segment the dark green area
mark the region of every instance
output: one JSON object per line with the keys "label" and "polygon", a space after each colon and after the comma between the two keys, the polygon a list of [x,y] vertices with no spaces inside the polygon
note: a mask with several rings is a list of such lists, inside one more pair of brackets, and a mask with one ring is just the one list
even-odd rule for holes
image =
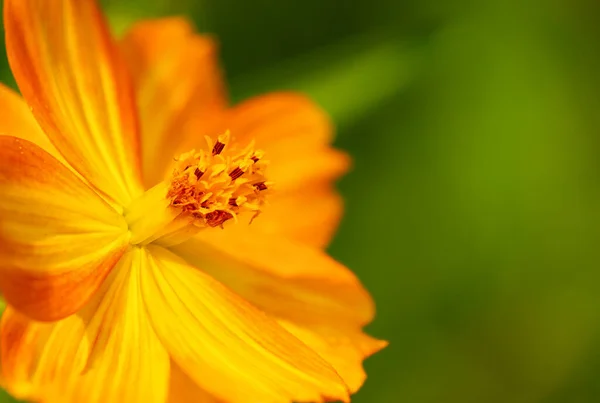
{"label": "dark green area", "polygon": [[[224,64],[234,99],[275,89],[300,89],[312,95],[332,114],[339,127],[337,145],[354,156],[354,169],[340,184],[348,209],[330,253],[357,272],[378,302],[378,318],[368,329],[375,335],[390,340],[391,347],[367,361],[369,380],[353,402],[464,403],[592,403],[600,401],[600,162],[600,46],[599,3],[591,0],[407,0],[336,1],[328,0],[279,1],[271,0],[104,1],[118,31],[137,18],[178,13],[190,14],[202,31],[214,33],[220,39]],[[2,51],[0,70],[4,81],[11,81]]]}

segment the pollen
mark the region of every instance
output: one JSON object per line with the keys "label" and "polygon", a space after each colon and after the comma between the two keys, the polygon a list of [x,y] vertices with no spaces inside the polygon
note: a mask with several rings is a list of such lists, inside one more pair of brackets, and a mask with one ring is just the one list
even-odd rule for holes
{"label": "pollen", "polygon": [[250,222],[260,214],[272,185],[264,174],[269,161],[264,161],[264,152],[255,149],[253,142],[244,148],[239,148],[232,142],[230,133],[226,132],[213,142],[208,136],[206,150],[193,150],[178,156],[171,178],[167,196],[171,206],[180,209],[194,218],[194,224],[199,227],[222,227],[225,222],[232,219],[237,221],[240,214],[252,213]]}

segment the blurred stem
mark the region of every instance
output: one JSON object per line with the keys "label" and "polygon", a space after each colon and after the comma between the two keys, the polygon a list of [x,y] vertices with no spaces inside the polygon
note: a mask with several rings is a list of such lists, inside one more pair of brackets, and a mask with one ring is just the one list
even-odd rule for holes
{"label": "blurred stem", "polygon": [[416,74],[421,46],[414,44],[371,35],[367,37],[355,38],[282,63],[272,68],[232,78],[232,95],[235,102],[254,95],[270,91],[291,90],[302,92],[310,96],[328,112],[338,126],[350,126],[366,116],[406,87]]}

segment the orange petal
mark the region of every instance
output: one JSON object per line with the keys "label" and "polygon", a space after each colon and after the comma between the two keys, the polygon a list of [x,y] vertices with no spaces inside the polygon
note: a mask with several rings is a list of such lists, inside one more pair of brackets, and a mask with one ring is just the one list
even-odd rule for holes
{"label": "orange petal", "polygon": [[199,133],[215,134],[230,129],[237,142],[243,145],[255,139],[257,148],[266,151],[266,159],[270,161],[267,172],[269,180],[276,183],[270,205],[248,231],[263,231],[270,234],[278,234],[316,246],[326,246],[338,225],[343,209],[340,200],[330,183],[348,170],[350,162],[347,155],[330,147],[332,132],[331,124],[322,110],[304,96],[291,93],[275,93],[253,98],[233,108],[217,120],[209,122],[181,147],[182,151],[201,146]]}
{"label": "orange petal", "polygon": [[3,314],[0,326],[0,346],[2,369],[2,374],[6,384],[6,389],[17,398],[25,398],[36,401],[44,401],[50,387],[58,382],[62,381],[73,373],[81,372],[85,364],[86,359],[80,348],[85,335],[85,326],[82,319],[74,315],[60,321],[52,323],[45,323],[32,321],[9,306]]}
{"label": "orange petal", "polygon": [[165,249],[158,247],[149,247],[146,268],[153,278],[143,278],[142,287],[147,309],[157,334],[170,353],[172,358],[186,374],[212,395],[231,403],[245,403],[251,401],[270,403],[281,403],[295,401],[319,402],[340,400],[349,401],[346,387],[334,370],[316,354],[267,316],[208,276],[187,264]]}
{"label": "orange petal", "polygon": [[198,267],[226,285],[259,308],[277,317],[301,324],[319,326],[331,324],[341,328],[358,328],[372,321],[374,310],[373,303],[369,295],[352,272],[320,250],[276,236],[263,235],[243,238],[229,230],[234,224],[222,231],[202,231],[194,238],[171,248],[176,253],[193,265]]}
{"label": "orange petal", "polygon": [[[121,42],[122,51],[134,79],[141,118],[143,142],[143,168],[145,181],[149,188],[160,180],[167,165],[175,155],[179,143],[187,130],[196,130],[195,121],[202,125],[216,113],[222,111],[226,105],[226,96],[220,68],[218,63],[216,45],[211,38],[195,34],[189,22],[182,18],[168,18],[166,19],[144,21],[134,25]],[[193,135],[201,137],[202,133],[195,131]]]}
{"label": "orange petal", "polygon": [[21,91],[42,128],[59,151],[78,172],[102,192],[124,206],[142,191],[140,184],[139,137],[133,87],[125,67],[95,1],[67,0],[48,1],[38,0],[6,0],[4,6],[4,17],[7,51],[11,68]]}
{"label": "orange petal", "polygon": [[373,318],[373,306],[369,295],[352,273],[319,250],[286,240],[280,236],[269,236],[253,233],[246,237],[235,231],[235,224],[222,231],[205,231],[186,243],[170,248],[191,263],[206,272],[267,313],[278,318],[280,323],[332,365],[344,380],[351,392],[357,391],[365,380],[365,374],[362,365],[363,359],[384,347],[386,343],[362,334],[361,327]]}
{"label": "orange petal", "polygon": [[7,390],[16,398],[26,400],[39,401],[40,397],[39,391],[33,384],[31,379],[34,362],[37,358],[39,343],[48,339],[48,330],[52,325],[32,321],[9,306],[3,312],[0,324],[0,352],[3,384],[3,388]]}
{"label": "orange petal", "polygon": [[167,399],[167,403],[223,403],[223,400],[218,400],[196,384],[188,375],[186,375],[176,363],[171,362],[171,373],[169,390],[169,394]]}
{"label": "orange petal", "polygon": [[349,159],[345,154],[334,150],[329,146],[333,131],[328,118],[322,110],[307,98],[301,95],[290,93],[275,93],[250,99],[232,108],[218,120],[207,122],[204,127],[200,127],[188,137],[181,147],[181,152],[204,145],[204,140],[200,134],[217,135],[229,129],[237,142],[244,145],[252,140],[256,140],[256,148],[264,150],[270,163],[268,172],[270,179],[276,182],[278,191],[304,189],[318,181],[331,181],[345,172],[349,165]]}
{"label": "orange petal", "polygon": [[302,193],[309,192],[324,183],[330,183],[341,176],[349,169],[350,163],[350,159],[347,154],[331,148],[323,148],[309,151],[302,153],[299,149],[292,147],[285,153],[272,153],[267,156],[271,161],[268,171],[268,175],[269,179],[275,182],[276,190],[277,193],[286,193],[290,192]]}
{"label": "orange petal", "polygon": [[7,302],[32,318],[40,320],[56,320],[74,313],[84,305],[99,287],[121,255],[128,242],[128,232],[125,220],[72,172],[53,157],[32,143],[14,137],[0,136],[0,231],[0,287]]}
{"label": "orange petal", "polygon": [[322,248],[327,246],[335,233],[343,213],[343,201],[337,191],[330,186],[325,185],[310,192],[296,192],[292,194],[278,196],[276,190],[270,199],[270,203],[265,212],[246,228],[255,228],[275,235],[280,234],[284,235],[295,241]]}
{"label": "orange petal", "polygon": [[231,225],[227,227],[227,232],[235,232],[237,237],[254,237],[256,233],[261,234],[284,236],[294,241],[321,248],[325,248],[333,237],[341,218],[343,210],[343,203],[341,198],[331,185],[320,185],[310,191],[281,193],[275,190],[269,197],[269,204],[264,207],[260,215],[252,221],[252,225],[247,225],[249,218],[240,217],[240,225]]}
{"label": "orange petal", "polygon": [[366,378],[366,374],[362,366],[362,361],[367,357],[379,351],[387,346],[387,342],[372,338],[358,330],[337,330],[324,328],[314,329],[304,327],[285,321],[278,321],[281,325],[315,351],[335,368],[348,386],[352,393],[356,392],[363,384]]}
{"label": "orange petal", "polygon": [[19,94],[4,85],[0,82],[0,110],[2,110],[2,119],[0,119],[0,135],[7,135],[21,138],[29,141],[35,144],[65,164],[63,157],[59,154],[46,135],[41,129],[28,106]]}
{"label": "orange petal", "polygon": [[98,296],[79,313],[52,324],[30,321],[9,308],[3,316],[0,332],[0,342],[3,374],[9,391],[15,395],[32,397],[43,402],[88,403],[119,402],[126,403],[133,402],[164,403],[167,395],[169,374],[169,358],[151,327],[141,302],[140,283],[141,267],[132,263],[132,253],[128,253]]}
{"label": "orange petal", "polygon": [[333,131],[329,118],[317,105],[308,98],[300,94],[292,93],[272,93],[248,99],[228,111],[227,124],[233,135],[241,141],[248,141],[254,139],[262,146],[268,150],[283,145],[289,146],[294,145],[304,148],[328,144],[332,141]]}

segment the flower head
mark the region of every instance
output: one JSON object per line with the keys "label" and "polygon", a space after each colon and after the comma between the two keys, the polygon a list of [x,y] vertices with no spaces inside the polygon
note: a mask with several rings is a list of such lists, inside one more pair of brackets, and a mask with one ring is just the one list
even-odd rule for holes
{"label": "flower head", "polygon": [[0,322],[0,348],[3,383],[12,394],[41,402],[189,402],[268,403],[346,401],[365,379],[361,360],[385,346],[360,330],[374,317],[372,301],[355,276],[324,253],[341,213],[341,203],[330,182],[347,169],[347,157],[329,146],[331,130],[325,115],[306,98],[293,94],[272,94],[251,99],[237,106],[228,106],[211,38],[196,35],[184,19],[167,19],[138,23],[120,41],[112,37],[94,0],[4,0],[4,18],[9,61],[23,97],[0,85],[0,288],[9,305]]}
{"label": "flower head", "polygon": [[230,136],[228,132],[213,143],[209,137],[207,141],[209,151],[201,150],[197,152],[193,150],[183,154],[177,159],[167,196],[172,207],[179,208],[184,212],[194,217],[196,225],[204,227],[212,227],[221,226],[227,221],[244,212],[253,212],[255,216],[259,214],[269,188],[265,174],[266,163],[264,159],[264,153],[251,145],[244,149],[236,151],[225,150],[230,141]]}

